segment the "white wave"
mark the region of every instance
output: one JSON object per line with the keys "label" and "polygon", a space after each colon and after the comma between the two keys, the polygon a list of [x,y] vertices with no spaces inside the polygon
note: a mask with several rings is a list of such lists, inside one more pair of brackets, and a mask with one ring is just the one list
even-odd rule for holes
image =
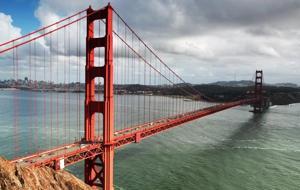
{"label": "white wave", "polygon": [[268,150],[277,151],[292,152],[300,152],[300,150],[292,149],[279,148],[265,147],[253,147],[248,146],[244,147],[230,147],[233,149],[248,149],[263,150]]}

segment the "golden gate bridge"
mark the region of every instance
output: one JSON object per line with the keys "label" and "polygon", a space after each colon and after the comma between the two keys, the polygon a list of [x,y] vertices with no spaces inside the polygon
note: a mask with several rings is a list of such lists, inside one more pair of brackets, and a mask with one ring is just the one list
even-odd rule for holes
{"label": "golden gate bridge", "polygon": [[[139,36],[109,4],[102,9],[94,10],[90,7],[50,25],[0,45],[0,56],[8,71],[3,77],[9,78],[10,87],[34,92],[26,100],[18,89],[13,92],[13,130],[12,141],[15,153],[11,161],[20,165],[33,167],[48,166],[56,170],[62,169],[77,162],[84,161],[84,171],[85,182],[93,187],[98,187],[108,190],[113,189],[113,170],[115,149],[133,143],[138,143],[142,140],[194,120],[234,107],[247,104],[253,105],[253,113],[260,113],[267,108],[267,100],[263,95],[263,71],[256,71],[253,92],[250,96],[232,102],[222,103],[213,103],[212,99],[207,97],[185,81],[158,56],[153,49],[142,40]],[[31,117],[22,117],[23,112],[27,113]],[[26,136],[21,135],[21,131],[26,129]],[[130,96],[136,97],[134,102]],[[28,145],[22,146],[26,141]],[[21,109],[25,106],[26,110]]]}

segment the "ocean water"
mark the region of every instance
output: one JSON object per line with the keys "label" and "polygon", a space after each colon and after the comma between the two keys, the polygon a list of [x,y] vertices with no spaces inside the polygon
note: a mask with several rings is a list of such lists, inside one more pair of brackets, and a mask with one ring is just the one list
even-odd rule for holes
{"label": "ocean water", "polygon": [[[115,151],[115,189],[130,190],[300,190],[300,103],[286,106],[274,106],[264,113],[255,115],[250,112],[248,106],[237,107],[205,117],[144,140],[138,144],[132,144]],[[10,138],[13,133],[7,115],[11,113],[8,92],[0,92],[0,147],[0,154],[9,158],[11,154]],[[82,178],[82,163],[67,168],[65,169]],[[19,132],[25,136],[28,129],[24,127]],[[26,114],[21,117],[27,118]],[[35,96],[28,96],[29,99]]]}

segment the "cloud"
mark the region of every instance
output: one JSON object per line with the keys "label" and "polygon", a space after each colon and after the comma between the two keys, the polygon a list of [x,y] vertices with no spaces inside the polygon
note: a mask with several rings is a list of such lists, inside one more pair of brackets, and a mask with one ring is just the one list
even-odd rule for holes
{"label": "cloud", "polygon": [[21,36],[21,29],[17,27],[13,26],[13,21],[10,15],[6,15],[6,14],[0,12],[0,43],[3,43],[7,41]]}
{"label": "cloud", "polygon": [[[0,44],[5,43],[5,42],[21,36],[21,29],[13,25],[13,20],[11,16],[0,12]],[[4,54],[0,56],[1,72],[2,77],[8,75],[8,72],[10,72],[12,67],[12,64],[9,62],[8,61],[12,55],[10,54]],[[1,50],[8,46],[2,46],[1,48],[0,46],[0,50]]]}
{"label": "cloud", "polygon": [[[267,82],[294,82],[300,84],[300,76],[295,73],[300,67],[299,61],[300,57],[300,24],[298,20],[300,16],[300,1],[294,0],[279,1],[275,0],[243,0],[239,1],[233,0],[184,0],[158,0],[142,1],[128,0],[124,1],[112,0],[112,6],[141,37],[146,43],[151,45],[167,64],[189,82],[196,83],[212,82],[219,80],[232,80],[235,76],[239,79],[251,79],[255,69],[265,69]],[[75,0],[71,2],[58,0],[40,0],[39,5],[35,12],[35,16],[40,21],[41,26],[50,24],[66,16],[70,15],[91,5],[95,9],[105,6],[109,1],[91,0],[87,1]],[[76,32],[71,32],[71,55],[77,56],[76,43]],[[62,56],[63,42],[54,50]],[[85,39],[84,28],[81,34],[81,40]],[[82,43],[81,56],[86,52]],[[45,39],[45,45],[49,46],[49,39]],[[125,56],[121,52],[120,57]]]}

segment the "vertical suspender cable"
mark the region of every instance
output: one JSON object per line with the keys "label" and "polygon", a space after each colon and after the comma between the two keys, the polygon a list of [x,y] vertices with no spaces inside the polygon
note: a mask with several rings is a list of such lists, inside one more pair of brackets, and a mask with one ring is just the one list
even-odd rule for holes
{"label": "vertical suspender cable", "polygon": [[[84,125],[81,125],[81,119],[80,120],[81,116],[81,89],[80,91],[81,87],[81,74],[80,76],[81,68],[81,39],[82,41],[81,34],[81,19],[79,22],[79,45],[78,43],[79,49],[79,64],[78,62],[79,66],[79,74],[78,72],[79,78],[79,91],[80,89],[79,98],[79,104],[78,102],[79,110],[79,117],[78,121],[79,123],[79,127],[82,126],[82,127],[82,129]],[[80,127],[78,133],[79,138],[80,137],[81,137],[80,133],[81,129]]]}
{"label": "vertical suspender cable", "polygon": [[64,45],[63,62],[63,66],[64,64],[63,69],[64,73],[63,74],[64,79],[63,84],[63,90],[64,88],[63,92],[64,96],[63,103],[63,110],[64,120],[63,118],[64,124],[64,131],[63,136],[64,140],[64,144],[66,144],[66,138],[67,140],[66,135],[67,135],[66,126],[66,53],[67,55],[66,48],[66,29],[64,26],[64,34],[63,39]]}
{"label": "vertical suspender cable", "polygon": [[51,127],[50,132],[50,147],[52,147],[53,141],[53,135],[52,137],[53,133],[53,89],[52,72],[53,72],[52,69],[52,50],[53,52],[52,43],[52,34],[50,34],[50,51],[49,49],[50,53],[50,129]]}
{"label": "vertical suspender cable", "polygon": [[79,139],[78,132],[79,134],[79,116],[80,118],[79,109],[79,104],[80,104],[79,100],[80,92],[79,75],[79,54],[78,50],[79,50],[78,46],[79,38],[79,22],[77,22],[76,25],[76,62],[77,60],[76,67],[77,67],[76,74],[76,101],[77,99],[76,104],[76,134],[74,134],[77,142]]}
{"label": "vertical suspender cable", "polygon": [[[134,78],[134,65],[133,61],[134,59],[132,51],[131,53],[131,70],[130,68],[131,73],[131,77],[130,84],[135,84],[134,81],[135,83]],[[130,100],[131,116],[131,121],[130,125],[132,126],[134,124],[133,119],[134,107],[133,105],[134,101],[133,103],[133,98],[134,97],[130,96]],[[131,32],[131,45],[133,48],[133,35]]]}
{"label": "vertical suspender cable", "polygon": [[[116,45],[116,51],[114,51],[114,52],[116,56],[114,57],[115,63],[116,63],[114,68],[116,73],[115,78],[114,76],[116,82],[115,83],[115,87],[114,91],[116,95],[115,98],[116,102],[115,107],[115,126],[120,126],[119,119],[119,108],[120,110],[119,101],[119,83],[120,85],[119,78],[119,69],[120,65],[119,58],[120,60],[119,53],[119,39],[118,39],[114,37],[115,47]],[[119,34],[119,19],[117,16],[117,27],[116,29]],[[117,128],[115,128],[115,130],[120,130]]]}
{"label": "vertical suspender cable", "polygon": [[[141,77],[141,61],[139,56],[138,59],[138,83],[141,87],[142,86]],[[141,120],[140,122],[141,118],[140,113],[141,107],[140,103],[141,99],[141,95],[142,94],[138,93],[138,123],[141,124]],[[140,54],[140,41],[138,41],[138,50]]]}
{"label": "vertical suspender cable", "polygon": [[[60,131],[59,125],[60,127],[59,110],[59,94],[60,93],[56,92],[56,144],[58,147],[59,143],[60,137],[59,131]],[[59,83],[60,85],[59,78],[59,55],[60,51],[59,44],[59,32],[57,32],[56,35],[56,47],[57,51],[56,60],[56,86],[57,90],[61,90],[58,88],[60,88]]]}
{"label": "vertical suspender cable", "polygon": [[[149,94],[149,98],[148,102],[149,100],[148,106],[149,118],[149,122],[151,122],[151,99],[152,97],[150,93],[151,91],[152,83],[152,79],[151,75],[152,75],[151,71],[151,67],[149,67],[149,91],[150,89]],[[152,58],[151,56],[152,54],[149,55],[149,61],[151,65],[152,63]]]}
{"label": "vertical suspender cable", "polygon": [[[33,106],[35,105],[32,105],[32,101],[31,100],[29,108],[27,109],[29,109],[30,117],[30,131],[31,129],[29,136],[28,134],[28,138],[30,138],[30,140],[29,147],[32,148],[34,143],[33,140],[33,132],[34,132],[33,128],[34,124],[33,111]],[[32,90],[32,57],[31,42],[29,45],[29,80],[29,84],[28,84],[30,89]],[[31,35],[28,37],[31,38]]]}
{"label": "vertical suspender cable", "polygon": [[[71,26],[68,26],[68,112],[67,110],[68,114],[68,143],[72,142],[71,141],[71,106],[70,108],[71,104],[71,99],[70,95],[71,89],[71,77],[70,79],[71,71],[71,44],[70,42],[71,34],[70,32]],[[70,20],[69,18],[69,22],[70,24]]]}
{"label": "vertical suspender cable", "polygon": [[[46,49],[47,48],[43,47],[43,77],[44,75],[42,85],[43,101],[43,131],[47,132],[46,119],[46,88],[45,90],[46,84]],[[45,138],[46,138],[43,133],[41,134],[42,142],[46,144],[44,145],[43,143],[42,146],[46,146],[47,145],[46,141],[47,142]],[[43,37],[43,40],[46,41],[46,37]],[[45,29],[43,32],[45,33]]]}
{"label": "vertical suspender cable", "polygon": [[35,90],[34,95],[35,93],[34,98],[34,110],[35,124],[35,128],[34,126],[35,130],[34,129],[35,133],[34,137],[35,141],[35,149],[39,150],[38,133],[39,131],[38,126],[38,122],[37,105],[37,94],[38,96],[37,92],[38,88],[37,90],[37,68],[36,51],[36,41],[34,41],[34,88]]}
{"label": "vertical suspender cable", "polygon": [[[16,110],[17,112],[16,107],[16,95],[17,97],[16,91],[14,91],[13,96],[13,103],[14,107],[13,105],[14,111],[13,109],[14,113],[13,111],[14,114],[13,119],[13,130],[14,128],[13,135],[13,143],[12,143],[14,146],[14,157],[18,156],[17,155],[17,142],[16,135],[17,121],[16,121],[17,119]],[[13,60],[13,84],[16,89],[16,67],[15,58],[16,60],[15,55],[15,49],[13,49],[13,56],[12,54]]]}

